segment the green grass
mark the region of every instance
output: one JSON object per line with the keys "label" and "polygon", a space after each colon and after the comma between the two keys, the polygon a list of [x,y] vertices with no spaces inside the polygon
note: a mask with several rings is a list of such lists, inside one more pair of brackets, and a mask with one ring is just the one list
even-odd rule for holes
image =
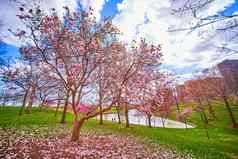
{"label": "green grass", "polygon": [[[104,122],[104,125],[98,125],[98,121],[92,119],[86,122],[83,128],[83,131],[94,130],[100,133],[118,133],[122,135],[133,135],[143,139],[148,142],[157,143],[164,146],[174,149],[181,152],[186,152],[191,153],[197,158],[219,159],[226,158],[238,158],[238,130],[233,129],[229,127],[229,119],[226,111],[221,104],[216,104],[216,109],[217,121],[211,121],[208,129],[210,137],[208,141],[199,114],[195,113],[188,120],[198,125],[198,127],[193,129],[180,129],[158,128],[149,128],[142,126],[137,126],[133,125],[129,128],[124,128],[124,125],[121,125],[109,122]],[[32,114],[25,114],[22,116],[18,116],[18,112],[19,108],[13,107],[9,107],[5,108],[0,108],[0,126],[11,127],[13,126],[21,128],[21,126],[41,126],[58,127],[61,115],[59,113],[57,117],[54,117],[54,111],[52,110],[42,109],[44,110],[40,111],[36,108],[33,109]],[[73,117],[70,113],[67,116],[67,122],[71,125]],[[234,107],[235,111],[237,112],[237,107]]]}

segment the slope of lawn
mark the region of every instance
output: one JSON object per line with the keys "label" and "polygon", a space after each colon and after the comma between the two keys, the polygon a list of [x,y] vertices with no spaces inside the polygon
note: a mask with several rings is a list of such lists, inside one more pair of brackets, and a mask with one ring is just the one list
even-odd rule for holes
{"label": "slope of lawn", "polygon": [[[134,125],[127,129],[122,125],[114,123],[108,122],[104,122],[104,125],[98,125],[98,121],[92,119],[86,122],[83,128],[83,131],[94,130],[100,133],[109,134],[113,133],[117,133],[123,135],[133,135],[145,140],[145,142],[158,144],[178,151],[191,153],[197,158],[209,158],[213,159],[232,158],[238,158],[238,130],[233,129],[229,127],[229,119],[226,111],[222,105],[218,105],[214,108],[216,109],[217,120],[210,123],[208,130],[210,138],[211,139],[207,139],[205,131],[201,122],[199,114],[195,113],[190,116],[189,121],[195,123],[197,126],[197,128],[191,129],[180,129],[158,128],[149,128],[142,126],[136,126]],[[60,121],[61,114],[54,118],[54,111],[45,109],[41,110],[34,108],[31,114],[25,114],[22,116],[18,116],[18,112],[19,108],[15,107],[6,107],[4,108],[0,108],[0,127],[13,127],[21,130],[23,126],[31,127],[32,126],[40,127],[43,126],[52,127],[56,127],[60,125],[57,121]],[[72,121],[73,118],[71,114],[67,114],[67,121],[70,128]],[[238,121],[238,117],[236,113],[236,118]],[[233,109],[237,109],[237,106],[233,108]]]}

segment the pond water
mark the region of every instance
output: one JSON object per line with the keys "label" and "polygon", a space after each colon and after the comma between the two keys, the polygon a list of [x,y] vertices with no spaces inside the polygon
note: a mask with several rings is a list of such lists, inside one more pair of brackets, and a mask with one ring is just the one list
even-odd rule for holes
{"label": "pond water", "polygon": [[[152,116],[151,121],[152,128],[153,127],[163,127],[163,125],[167,128],[194,128],[194,126],[177,121],[163,118]],[[132,124],[139,125],[143,125],[148,126],[148,119],[145,115],[134,109],[130,109],[128,115],[129,113],[129,123]],[[111,121],[114,122],[118,122],[118,117],[117,113],[106,113],[108,114],[103,114],[103,120]],[[120,115],[121,119],[121,121],[125,123],[125,117],[124,115]],[[99,119],[99,116],[96,118]]]}

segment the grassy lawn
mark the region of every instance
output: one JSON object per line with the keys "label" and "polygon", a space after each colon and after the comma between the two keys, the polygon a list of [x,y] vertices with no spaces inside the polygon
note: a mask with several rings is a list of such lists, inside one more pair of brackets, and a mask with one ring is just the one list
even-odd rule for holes
{"label": "grassy lawn", "polygon": [[[216,106],[216,110],[217,120],[210,123],[208,130],[209,131],[210,139],[208,140],[205,133],[202,123],[200,119],[199,114],[194,113],[189,119],[189,121],[195,123],[199,127],[192,129],[180,129],[158,128],[149,128],[142,126],[136,126],[134,125],[129,128],[125,129],[123,125],[121,125],[109,122],[104,122],[104,125],[98,125],[98,121],[92,119],[86,122],[83,128],[83,131],[94,130],[100,133],[118,133],[122,135],[133,135],[143,139],[147,142],[159,144],[172,149],[183,152],[188,152],[193,154],[197,158],[209,158],[213,159],[228,158],[238,158],[238,130],[236,130],[229,128],[229,119],[226,111],[223,106],[220,104]],[[39,126],[56,127],[60,125],[58,122],[60,121],[61,114],[54,118],[54,111],[45,109],[41,111],[36,108],[33,109],[32,114],[25,114],[22,116],[18,116],[18,108],[14,107],[6,107],[4,108],[0,108],[0,127],[14,127],[19,129],[20,131],[23,126]],[[70,128],[72,119],[73,118],[71,114],[67,114],[67,121]],[[236,117],[238,121],[238,117],[236,113]],[[236,110],[238,107],[234,107]]]}

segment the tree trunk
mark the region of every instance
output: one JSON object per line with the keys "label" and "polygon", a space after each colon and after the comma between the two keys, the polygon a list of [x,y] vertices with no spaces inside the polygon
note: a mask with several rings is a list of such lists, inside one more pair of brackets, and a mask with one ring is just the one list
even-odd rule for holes
{"label": "tree trunk", "polygon": [[204,111],[201,111],[200,113],[201,119],[204,123],[204,128],[206,133],[206,137],[209,139],[210,139],[209,134],[207,127],[208,123],[207,122],[206,116]]}
{"label": "tree trunk", "polygon": [[181,114],[180,113],[180,109],[178,100],[176,96],[174,96],[174,98],[176,105],[177,113]]}
{"label": "tree trunk", "polygon": [[40,108],[39,111],[41,111],[44,106],[44,105],[46,98],[43,98],[42,102],[40,103],[39,108]]}
{"label": "tree trunk", "polygon": [[25,112],[29,114],[30,113],[31,113],[33,103],[33,99],[30,99],[30,100],[27,107]]}
{"label": "tree trunk", "polygon": [[216,118],[215,111],[214,111],[210,102],[207,98],[206,101],[208,105],[208,109],[209,113],[212,117],[213,118],[215,119]]}
{"label": "tree trunk", "polygon": [[3,109],[6,105],[7,101],[7,97],[3,97],[3,101],[1,105],[1,106]]}
{"label": "tree trunk", "polygon": [[55,118],[57,116],[59,108],[61,104],[61,100],[59,99],[58,98],[57,107],[55,111]]}
{"label": "tree trunk", "polygon": [[152,128],[151,123],[151,115],[147,115],[148,120],[148,124],[149,128]]}
{"label": "tree trunk", "polygon": [[27,101],[28,91],[27,89],[24,95],[23,102],[21,108],[19,112],[20,117],[21,116],[24,109]]}
{"label": "tree trunk", "polygon": [[30,100],[26,109],[26,113],[31,113],[32,107],[34,101],[35,95],[35,88],[33,85],[30,96]]}
{"label": "tree trunk", "polygon": [[100,107],[99,105],[100,113],[100,119],[99,124],[102,125],[103,123],[103,119],[102,106],[100,101]]}
{"label": "tree trunk", "polygon": [[128,105],[126,101],[125,106],[125,116],[126,124],[126,128],[129,128],[129,120],[128,109]]}
{"label": "tree trunk", "polygon": [[188,128],[187,125],[187,121],[185,117],[184,121],[186,130]]}
{"label": "tree trunk", "polygon": [[103,124],[103,120],[102,105],[103,94],[102,81],[102,68],[100,64],[99,69],[99,103],[100,115],[99,113],[100,118],[99,125],[102,125]]}
{"label": "tree trunk", "polygon": [[206,113],[202,104],[201,99],[198,99],[199,106],[198,104],[201,114],[202,112],[203,120],[207,125],[209,123]]}
{"label": "tree trunk", "polygon": [[61,120],[60,124],[61,122],[62,124],[65,123],[66,116],[68,105],[69,94],[68,92],[65,100],[64,108]]}
{"label": "tree trunk", "polygon": [[223,99],[225,103],[225,105],[226,107],[232,122],[232,127],[234,128],[238,128],[238,124],[237,124],[233,114],[232,110],[228,101],[226,97],[223,98]]}
{"label": "tree trunk", "polygon": [[162,123],[163,127],[164,129],[165,127],[165,122],[163,118],[161,118]]}
{"label": "tree trunk", "polygon": [[80,132],[80,131],[85,120],[86,119],[80,119],[79,121],[77,120],[74,121],[72,133],[71,141],[78,141],[79,140]]}
{"label": "tree trunk", "polygon": [[121,105],[119,103],[121,102],[118,102],[116,108],[118,119],[118,124],[121,124],[120,111],[119,106]]}
{"label": "tree trunk", "polygon": [[204,122],[207,124],[209,124],[209,122],[205,111],[203,109],[201,112],[204,118]]}

